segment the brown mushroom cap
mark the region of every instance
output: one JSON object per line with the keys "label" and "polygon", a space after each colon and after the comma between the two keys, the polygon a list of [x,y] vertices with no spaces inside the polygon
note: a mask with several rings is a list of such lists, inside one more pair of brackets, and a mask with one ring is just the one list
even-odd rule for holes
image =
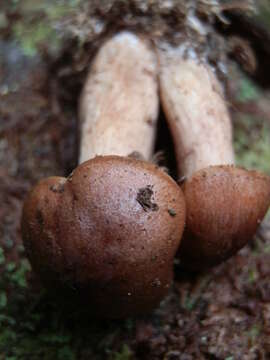
{"label": "brown mushroom cap", "polygon": [[213,166],[198,171],[184,184],[183,189],[186,201],[187,212],[186,227],[179,251],[179,256],[184,267],[194,270],[198,270],[216,265],[227,259],[234,254],[248,242],[254,235],[258,226],[265,215],[270,203],[270,178],[258,172],[232,166]]}
{"label": "brown mushroom cap", "polygon": [[179,245],[183,230],[185,218],[185,203],[181,189],[169,176],[154,165],[138,160],[115,156],[100,156],[79,165],[67,179],[54,177],[41,181],[31,192],[24,205],[22,221],[22,231],[25,247],[33,268],[47,285],[63,293],[78,295],[86,304],[89,310],[100,316],[114,318],[146,312],[158,304],[167,292],[172,282],[172,273],[173,259]]}

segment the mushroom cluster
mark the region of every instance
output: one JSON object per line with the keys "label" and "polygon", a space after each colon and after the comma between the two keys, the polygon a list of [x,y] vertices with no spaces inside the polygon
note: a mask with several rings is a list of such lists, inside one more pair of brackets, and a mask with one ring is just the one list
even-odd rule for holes
{"label": "mushroom cluster", "polygon": [[[26,252],[33,267],[46,286],[71,298],[76,297],[87,304],[89,311],[99,316],[115,318],[144,313],[157,306],[167,293],[173,280],[173,261],[176,253],[184,266],[193,270],[216,265],[229,257],[246,244],[253,235],[268,209],[270,201],[270,179],[266,175],[235,167],[231,136],[231,125],[221,86],[211,68],[183,55],[181,49],[162,49],[154,46],[143,37],[126,31],[114,36],[105,42],[98,52],[92,64],[82,92],[79,111],[81,126],[80,164],[68,178],[54,177],[43,180],[36,185],[25,201],[22,219],[22,233]],[[153,152],[159,104],[159,95],[174,142],[179,174],[186,178],[181,187],[164,171],[150,162]]]}

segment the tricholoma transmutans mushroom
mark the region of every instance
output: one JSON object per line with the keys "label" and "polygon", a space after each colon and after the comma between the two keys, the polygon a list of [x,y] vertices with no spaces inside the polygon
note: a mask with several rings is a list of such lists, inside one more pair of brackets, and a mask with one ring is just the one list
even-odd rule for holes
{"label": "tricholoma transmutans mushroom", "polygon": [[270,203],[270,177],[257,171],[251,171],[234,166],[234,155],[232,143],[232,131],[230,118],[224,98],[224,93],[213,68],[199,58],[184,56],[185,43],[179,48],[171,48],[165,52],[159,51],[160,67],[160,82],[161,100],[174,143],[180,177],[184,179],[182,188],[185,196],[187,211],[186,226],[183,238],[181,242],[178,255],[183,266],[192,270],[200,270],[216,265],[232,256],[252,238],[265,215]]}
{"label": "tricholoma transmutans mushroom", "polygon": [[87,304],[87,308],[96,315],[114,318],[147,312],[159,303],[169,289],[173,278],[173,260],[181,239],[185,220],[185,204],[182,192],[176,182],[154,164],[126,156],[132,153],[139,152],[146,160],[152,156],[156,122],[158,111],[157,67],[155,56],[148,43],[131,33],[123,32],[108,40],[100,49],[94,60],[81,97],[80,107],[81,131],[80,164],[67,179],[59,177],[52,177],[41,181],[31,192],[25,202],[22,219],[22,233],[26,251],[34,270],[38,273],[45,284],[64,294],[77,295]]}

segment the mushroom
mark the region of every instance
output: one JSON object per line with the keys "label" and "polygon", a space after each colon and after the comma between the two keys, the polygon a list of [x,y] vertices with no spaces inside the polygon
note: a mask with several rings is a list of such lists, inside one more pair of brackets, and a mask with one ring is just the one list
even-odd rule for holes
{"label": "mushroom", "polygon": [[180,48],[164,52],[159,51],[160,67],[160,83],[161,101],[174,142],[179,172],[185,181],[182,188],[185,196],[187,210],[186,227],[179,251],[179,257],[183,266],[192,270],[197,270],[216,265],[232,256],[248,242],[254,235],[270,204],[270,178],[266,175],[234,166],[234,156],[232,142],[232,132],[231,123],[222,88],[213,69],[205,62],[193,57],[184,57]]}
{"label": "mushroom", "polygon": [[[106,41],[98,52],[93,62],[82,93],[80,104],[81,133],[80,164],[68,178],[52,177],[40,181],[28,196],[24,205],[22,219],[22,232],[25,249],[33,268],[47,287],[71,300],[78,299],[86,305],[89,312],[96,316],[118,318],[147,312],[157,305],[169,290],[173,276],[173,260],[182,235],[185,218],[185,203],[182,191],[174,180],[155,165],[134,157],[134,152],[139,152],[146,160],[152,156],[156,120],[158,111],[157,68],[156,59],[148,43],[131,33],[123,32]],[[125,156],[133,153],[131,157]]]}

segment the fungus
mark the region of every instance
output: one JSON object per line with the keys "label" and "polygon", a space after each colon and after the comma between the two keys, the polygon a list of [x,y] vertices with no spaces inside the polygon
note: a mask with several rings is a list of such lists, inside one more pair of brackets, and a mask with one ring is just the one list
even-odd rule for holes
{"label": "fungus", "polygon": [[174,142],[178,166],[179,174],[186,179],[182,187],[185,195],[187,211],[186,227],[179,251],[179,257],[183,266],[193,270],[197,270],[219,264],[234,254],[246,244],[254,235],[270,204],[270,178],[266,175],[234,166],[234,156],[232,142],[232,132],[231,123],[222,88],[214,72],[206,62],[191,56],[184,57],[181,49],[172,49],[166,53],[159,51],[160,65],[160,83],[161,101]]}
{"label": "fungus", "polygon": [[78,298],[85,303],[89,312],[102,317],[117,318],[146,312],[156,306],[167,293],[173,278],[172,270],[174,257],[182,235],[185,218],[185,203],[181,189],[168,175],[153,164],[126,155],[139,152],[147,160],[152,155],[158,109],[157,68],[156,59],[149,45],[145,41],[131,33],[124,32],[113,37],[102,46],[95,58],[83,89],[80,104],[81,135],[80,164],[67,179],[59,177],[53,177],[43,180],[34,187],[24,204],[22,220],[22,234],[27,254],[34,270],[38,273],[44,284],[68,298]]}

